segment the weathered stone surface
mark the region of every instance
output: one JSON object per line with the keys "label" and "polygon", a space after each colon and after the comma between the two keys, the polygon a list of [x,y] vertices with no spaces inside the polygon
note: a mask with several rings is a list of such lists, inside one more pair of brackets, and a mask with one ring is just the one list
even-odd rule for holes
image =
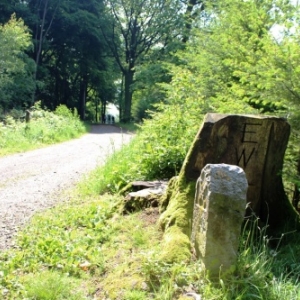
{"label": "weathered stone surface", "polygon": [[167,186],[167,181],[138,181],[136,182],[132,182],[130,185],[132,189],[140,189],[136,191],[128,193],[124,201],[124,207],[123,212],[131,212],[140,210],[151,207],[158,207],[161,197],[165,194]]}
{"label": "weathered stone surface", "polygon": [[131,182],[124,187],[120,192],[120,194],[124,195],[129,193],[130,192],[136,192],[144,189],[151,188],[157,189],[161,187],[166,187],[168,183],[168,181],[158,180],[154,181],[135,181]]}
{"label": "weathered stone surface", "polygon": [[191,240],[196,257],[202,261],[205,269],[212,278],[217,277],[221,274],[227,274],[233,271],[237,257],[241,227],[244,219],[246,204],[246,196],[248,185],[245,173],[241,167],[224,164],[208,164],[203,168],[196,185],[196,193],[194,207],[192,234]]}
{"label": "weathered stone surface", "polygon": [[237,165],[243,168],[246,174],[249,186],[247,196],[247,201],[255,214],[264,222],[269,222],[270,226],[276,226],[282,217],[283,211],[283,206],[286,208],[285,202],[287,201],[283,187],[281,172],[283,164],[283,160],[290,132],[290,125],[283,119],[274,117],[247,115],[235,115],[207,114],[202,127],[198,133],[191,148],[183,167],[182,172],[188,181],[196,181],[199,176],[202,169],[207,163],[223,163]]}

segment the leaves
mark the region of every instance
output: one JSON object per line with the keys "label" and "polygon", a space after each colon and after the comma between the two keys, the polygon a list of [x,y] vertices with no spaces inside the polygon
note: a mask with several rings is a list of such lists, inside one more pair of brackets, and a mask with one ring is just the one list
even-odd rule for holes
{"label": "leaves", "polygon": [[32,46],[31,37],[26,26],[24,24],[23,20],[17,19],[15,15],[13,15],[8,23],[4,25],[0,25],[0,107],[7,108],[22,106],[24,102],[30,102],[30,94],[34,87],[34,82],[32,77],[32,73],[34,68],[34,63],[27,55],[25,51],[30,49]]}

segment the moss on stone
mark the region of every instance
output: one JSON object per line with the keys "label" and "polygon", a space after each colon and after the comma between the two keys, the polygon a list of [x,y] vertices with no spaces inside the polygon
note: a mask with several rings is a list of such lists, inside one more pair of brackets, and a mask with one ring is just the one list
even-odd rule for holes
{"label": "moss on stone", "polygon": [[165,208],[167,208],[173,192],[176,186],[177,180],[178,180],[178,176],[175,176],[171,178],[168,183],[168,187],[166,193],[161,197],[160,202],[160,211],[161,213],[167,209]]}
{"label": "moss on stone", "polygon": [[191,257],[191,255],[190,248],[191,250],[190,240],[188,236],[182,232],[182,230],[177,226],[173,226],[169,228],[168,228],[164,235],[163,248],[160,259],[165,262],[169,263],[173,263],[185,261],[189,261]]}
{"label": "moss on stone", "polygon": [[166,195],[166,199],[164,199],[164,203],[168,203],[167,209],[162,214],[160,218],[159,223],[165,232],[164,235],[164,249],[162,255],[163,259],[168,262],[176,262],[189,260],[191,256],[191,251],[190,238],[192,226],[194,200],[195,194],[195,182],[186,183],[186,182],[183,176],[179,176],[171,179]]}
{"label": "moss on stone", "polygon": [[124,195],[128,193],[133,191],[133,186],[131,181],[130,183],[129,183],[118,192],[119,195]]}
{"label": "moss on stone", "polygon": [[190,235],[192,225],[193,209],[195,193],[195,182],[186,183],[182,184],[182,179],[179,177],[176,182],[172,182],[172,183],[168,188],[167,194],[169,194],[170,199],[168,200],[169,204],[166,210],[162,214],[159,221],[160,226],[166,231],[169,227],[175,226],[179,227],[185,235]]}

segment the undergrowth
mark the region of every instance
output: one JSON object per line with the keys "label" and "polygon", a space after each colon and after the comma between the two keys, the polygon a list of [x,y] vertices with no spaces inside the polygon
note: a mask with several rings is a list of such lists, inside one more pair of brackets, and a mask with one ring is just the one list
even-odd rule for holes
{"label": "undergrowth", "polygon": [[0,121],[0,156],[12,153],[21,152],[67,140],[77,137],[86,132],[88,128],[80,121],[76,111],[73,113],[65,106],[60,104],[54,112],[41,109],[39,101],[31,110],[31,120],[27,123],[22,119],[18,119],[13,115],[6,115],[2,123]]}
{"label": "undergrowth", "polygon": [[288,243],[271,247],[270,238],[265,235],[265,231],[256,224],[250,229],[244,229],[235,274],[229,278],[212,282],[206,276],[199,261],[168,264],[160,259],[162,233],[156,223],[159,216],[158,210],[153,208],[132,214],[122,215],[119,210],[120,197],[107,195],[90,197],[72,194],[73,200],[34,217],[29,225],[19,233],[14,250],[0,252],[0,294],[3,299],[110,299],[135,300],[190,299],[187,295],[198,295],[205,299],[244,300],[261,299],[265,300],[300,299],[299,266],[300,237],[298,233],[290,234]]}

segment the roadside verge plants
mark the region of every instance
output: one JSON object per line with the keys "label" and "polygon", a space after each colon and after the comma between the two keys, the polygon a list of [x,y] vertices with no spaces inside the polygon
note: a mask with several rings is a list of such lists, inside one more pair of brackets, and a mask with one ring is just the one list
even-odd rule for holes
{"label": "roadside verge plants", "polygon": [[[12,115],[6,115],[2,122],[0,122],[0,156],[12,153],[20,152],[71,139],[79,136],[88,131],[88,128],[80,121],[76,111],[72,113],[66,106],[62,105],[58,106],[54,112],[47,111],[42,109],[38,101],[31,110],[31,119],[29,123],[27,123],[23,120],[14,118]],[[24,115],[20,111],[18,115]]]}

